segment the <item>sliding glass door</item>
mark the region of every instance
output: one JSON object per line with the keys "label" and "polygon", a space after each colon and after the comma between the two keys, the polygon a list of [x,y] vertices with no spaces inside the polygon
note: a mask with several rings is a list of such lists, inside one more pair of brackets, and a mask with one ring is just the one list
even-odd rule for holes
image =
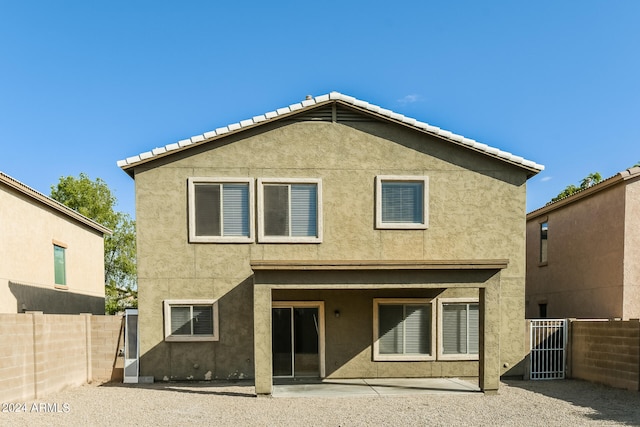
{"label": "sliding glass door", "polygon": [[313,377],[317,378],[322,376],[321,361],[321,306],[317,304],[313,306],[306,302],[303,306],[293,303],[274,303],[272,310],[272,331],[273,373],[274,377]]}

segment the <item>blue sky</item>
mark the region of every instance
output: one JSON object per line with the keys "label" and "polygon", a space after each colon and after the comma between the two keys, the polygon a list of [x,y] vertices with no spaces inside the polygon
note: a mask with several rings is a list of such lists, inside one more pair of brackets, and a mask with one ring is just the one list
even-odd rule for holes
{"label": "blue sky", "polygon": [[118,210],[134,213],[134,181],[116,166],[115,161],[303,100],[306,94],[319,95],[336,90],[546,165],[546,170],[528,181],[528,211],[541,206],[570,183],[576,183],[595,170],[607,177],[640,162],[640,0],[560,2],[472,1],[323,1],[310,4],[298,1],[253,2],[175,1],[0,1],[0,170],[47,195],[60,177],[85,172],[91,177],[105,180],[119,200]]}

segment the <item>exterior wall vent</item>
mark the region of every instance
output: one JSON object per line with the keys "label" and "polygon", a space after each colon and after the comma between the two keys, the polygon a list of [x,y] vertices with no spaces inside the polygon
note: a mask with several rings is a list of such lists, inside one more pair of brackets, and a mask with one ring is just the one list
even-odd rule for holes
{"label": "exterior wall vent", "polygon": [[[291,120],[296,122],[313,121],[333,122],[333,105],[328,105],[323,107],[315,109],[303,114],[291,118]],[[376,120],[372,117],[350,109],[341,106],[337,106],[336,110],[336,121],[345,123],[348,122],[371,122]]]}

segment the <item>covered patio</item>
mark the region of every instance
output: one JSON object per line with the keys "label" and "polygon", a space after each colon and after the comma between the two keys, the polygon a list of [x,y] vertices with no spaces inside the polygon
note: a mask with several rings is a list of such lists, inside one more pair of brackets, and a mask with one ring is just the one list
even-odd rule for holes
{"label": "covered patio", "polygon": [[[293,391],[322,392],[346,392],[372,394],[398,393],[414,391],[428,392],[447,390],[493,394],[498,392],[500,373],[500,271],[508,266],[506,260],[405,261],[261,261],[250,263],[254,273],[254,337],[255,389],[257,395],[276,395]],[[372,305],[365,302],[381,295],[422,295],[432,298],[449,289],[465,289],[477,292],[479,307],[479,350],[476,373],[448,372],[441,366],[460,366],[455,364],[443,364],[435,359],[431,362],[381,362],[371,361],[371,331],[363,337],[364,328],[354,329],[352,322],[371,317]],[[334,309],[335,301],[343,301],[352,312],[351,317],[343,315],[340,334],[331,335],[333,325],[321,326],[327,335],[326,343],[322,337],[319,353],[320,366],[317,381],[283,382],[278,378],[274,386],[272,339],[273,335],[272,311],[274,304],[289,300],[319,302],[323,311],[325,298],[334,302],[327,302],[327,310],[339,317],[340,311]],[[343,349],[332,349],[332,336],[349,340],[349,334],[367,344],[346,355]],[[454,379],[461,376],[478,377],[477,385]],[[353,295],[363,294],[358,304],[353,304]],[[324,312],[319,316],[324,324]]]}

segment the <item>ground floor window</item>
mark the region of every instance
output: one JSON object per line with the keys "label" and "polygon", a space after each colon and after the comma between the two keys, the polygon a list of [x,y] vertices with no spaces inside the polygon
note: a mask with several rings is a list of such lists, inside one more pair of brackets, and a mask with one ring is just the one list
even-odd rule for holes
{"label": "ground floor window", "polygon": [[477,301],[473,301],[456,299],[443,299],[439,301],[440,322],[439,335],[440,345],[438,358],[442,360],[464,360],[466,359],[477,360],[479,349],[479,305]]}
{"label": "ground floor window", "polygon": [[374,299],[374,360],[434,360],[434,341],[432,331],[432,327],[434,323],[432,305],[431,300],[421,299]]}
{"label": "ground floor window", "polygon": [[217,341],[219,337],[217,300],[164,300],[165,341]]}

